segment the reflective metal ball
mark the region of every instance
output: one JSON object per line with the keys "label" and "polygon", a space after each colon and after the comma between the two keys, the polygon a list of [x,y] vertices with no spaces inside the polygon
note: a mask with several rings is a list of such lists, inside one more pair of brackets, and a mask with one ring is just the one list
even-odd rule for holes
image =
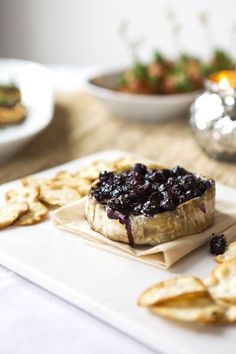
{"label": "reflective metal ball", "polygon": [[227,160],[236,160],[236,93],[234,88],[227,88],[223,89],[216,84],[208,81],[206,83],[206,91],[196,98],[190,109],[190,123],[195,137],[199,144],[203,149],[206,152],[211,156],[218,159]]}

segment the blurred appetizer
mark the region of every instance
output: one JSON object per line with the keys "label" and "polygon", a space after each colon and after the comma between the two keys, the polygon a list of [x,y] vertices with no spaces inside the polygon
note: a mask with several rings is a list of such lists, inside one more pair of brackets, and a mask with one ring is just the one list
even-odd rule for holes
{"label": "blurred appetizer", "polygon": [[206,63],[195,57],[184,54],[175,60],[171,60],[167,58],[159,52],[155,53],[153,61],[149,64],[145,64],[137,62],[129,69],[121,75],[117,84],[117,90],[121,92],[140,94],[161,95],[176,94],[192,92],[196,90],[201,90],[204,86],[204,78],[214,72],[221,70],[230,70],[234,69],[234,61],[229,54],[222,50],[218,49],[214,51],[211,59]]}
{"label": "blurred appetizer", "polygon": [[235,70],[235,60],[231,57],[229,53],[225,52],[225,51],[220,49],[216,49],[213,53],[211,58],[209,62],[204,65],[204,72],[205,76],[208,76],[213,73],[224,70]]}
{"label": "blurred appetizer", "polygon": [[168,169],[153,164],[147,166],[143,164],[137,163],[112,172],[101,172],[99,178],[92,187],[87,200],[85,215],[91,228],[112,240],[127,243],[133,247],[137,245],[156,245],[167,242],[202,231],[213,223],[215,207],[215,184],[213,180],[191,173],[180,167]]}
{"label": "blurred appetizer", "polygon": [[0,85],[0,125],[17,124],[22,122],[26,117],[26,110],[24,106],[22,105],[21,100],[21,93],[19,89],[19,88],[12,84],[8,84],[10,85]]}

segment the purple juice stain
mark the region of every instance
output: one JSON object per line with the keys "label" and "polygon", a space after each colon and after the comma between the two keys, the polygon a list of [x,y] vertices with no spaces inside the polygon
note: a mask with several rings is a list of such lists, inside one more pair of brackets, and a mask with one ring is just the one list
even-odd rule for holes
{"label": "purple juice stain", "polygon": [[199,206],[200,210],[204,213],[206,213],[206,208],[204,203],[200,203]]}
{"label": "purple juice stain", "polygon": [[123,225],[125,225],[126,230],[129,242],[129,245],[132,247],[134,247],[134,238],[133,240],[131,225],[130,218],[126,216],[118,211],[114,211],[110,208],[107,208],[107,214],[108,218],[112,219],[116,219],[117,220]]}

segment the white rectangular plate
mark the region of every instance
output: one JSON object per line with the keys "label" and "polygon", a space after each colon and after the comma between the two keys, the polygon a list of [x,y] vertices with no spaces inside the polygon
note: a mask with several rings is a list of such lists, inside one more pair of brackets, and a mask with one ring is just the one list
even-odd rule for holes
{"label": "white rectangular plate", "polygon": [[[201,353],[228,354],[235,353],[235,327],[186,325],[161,319],[148,311],[135,305],[137,298],[144,289],[154,283],[181,274],[190,274],[205,278],[214,264],[213,258],[209,253],[207,246],[195,251],[180,261],[168,271],[155,268],[84,244],[78,236],[56,229],[49,220],[37,225],[26,227],[10,227],[0,232],[0,263],[26,278],[66,300],[98,317],[140,341],[155,349],[168,353],[190,354]],[[87,157],[41,173],[44,177],[49,176],[59,169],[76,170],[95,159],[113,159],[121,156],[121,151],[107,151]],[[222,185],[217,185],[217,195],[236,202],[236,190]],[[6,190],[15,185],[16,181],[0,186],[0,194],[2,201]]]}

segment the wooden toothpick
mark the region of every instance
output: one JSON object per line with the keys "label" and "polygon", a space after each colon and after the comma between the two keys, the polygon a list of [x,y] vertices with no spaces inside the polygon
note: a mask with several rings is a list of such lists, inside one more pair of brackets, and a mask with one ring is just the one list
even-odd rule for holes
{"label": "wooden toothpick", "polygon": [[171,34],[172,40],[172,44],[175,49],[175,55],[178,56],[179,56],[182,51],[182,43],[181,39],[182,25],[178,22],[175,14],[173,10],[171,9],[167,9],[166,12],[166,16],[169,23]]}
{"label": "wooden toothpick", "polygon": [[214,47],[214,43],[213,36],[210,26],[209,15],[206,11],[201,11],[199,15],[199,20],[204,30],[205,34],[205,36],[204,36],[206,41],[207,47],[208,48],[210,53],[213,51]]}
{"label": "wooden toothpick", "polygon": [[129,21],[124,19],[120,23],[118,27],[118,33],[129,55],[134,63],[140,61],[138,53],[141,46],[144,42],[144,38],[141,36],[131,36],[129,32],[130,23]]}

